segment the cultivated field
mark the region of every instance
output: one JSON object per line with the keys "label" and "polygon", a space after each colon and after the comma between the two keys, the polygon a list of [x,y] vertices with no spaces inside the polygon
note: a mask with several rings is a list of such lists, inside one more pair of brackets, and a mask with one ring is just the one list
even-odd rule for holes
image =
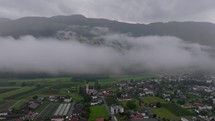
{"label": "cultivated field", "polygon": [[39,114],[37,118],[38,119],[50,119],[54,114],[60,104],[61,103],[49,103]]}

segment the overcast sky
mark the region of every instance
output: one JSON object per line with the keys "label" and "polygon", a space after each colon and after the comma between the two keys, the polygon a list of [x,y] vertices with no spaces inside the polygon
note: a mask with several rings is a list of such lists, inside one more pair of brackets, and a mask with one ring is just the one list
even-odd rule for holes
{"label": "overcast sky", "polygon": [[162,22],[173,21],[200,21],[215,22],[215,0],[0,0],[0,17],[9,18],[14,19],[27,16],[46,16],[65,15],[80,14],[84,15],[88,17],[99,18],[104,18],[121,21],[139,23],[146,23],[162,21]]}

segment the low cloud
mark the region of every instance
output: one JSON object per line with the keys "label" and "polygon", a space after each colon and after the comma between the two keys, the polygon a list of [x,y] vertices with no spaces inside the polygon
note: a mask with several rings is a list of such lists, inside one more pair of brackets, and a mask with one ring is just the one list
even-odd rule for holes
{"label": "low cloud", "polygon": [[[94,74],[105,73],[111,74],[131,72],[156,71],[166,70],[167,71],[190,69],[206,69],[213,68],[214,60],[209,54],[203,50],[210,48],[196,43],[188,43],[176,37],[161,36],[134,37],[124,34],[108,33],[101,32],[104,33],[95,37],[91,40],[94,44],[86,42],[80,41],[78,37],[73,37],[68,40],[59,40],[55,38],[35,38],[31,36],[24,36],[18,39],[10,37],[0,37],[0,71],[15,72],[23,73],[30,72],[37,72],[53,74],[67,73],[68,74]],[[101,40],[103,42],[98,44]]]}

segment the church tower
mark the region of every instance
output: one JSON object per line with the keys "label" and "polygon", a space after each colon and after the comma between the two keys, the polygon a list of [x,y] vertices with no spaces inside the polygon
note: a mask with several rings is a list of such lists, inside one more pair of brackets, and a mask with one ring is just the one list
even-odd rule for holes
{"label": "church tower", "polygon": [[86,86],[86,92],[88,95],[89,91],[89,85],[87,81]]}

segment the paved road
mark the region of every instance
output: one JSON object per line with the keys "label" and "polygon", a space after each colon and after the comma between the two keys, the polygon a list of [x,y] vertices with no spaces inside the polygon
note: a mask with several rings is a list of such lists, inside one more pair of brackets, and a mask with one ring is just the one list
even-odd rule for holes
{"label": "paved road", "polygon": [[107,109],[110,116],[111,116],[111,120],[114,121],[118,121],[114,115],[112,114],[111,113],[107,104],[103,96],[100,98],[102,98],[106,108]]}

